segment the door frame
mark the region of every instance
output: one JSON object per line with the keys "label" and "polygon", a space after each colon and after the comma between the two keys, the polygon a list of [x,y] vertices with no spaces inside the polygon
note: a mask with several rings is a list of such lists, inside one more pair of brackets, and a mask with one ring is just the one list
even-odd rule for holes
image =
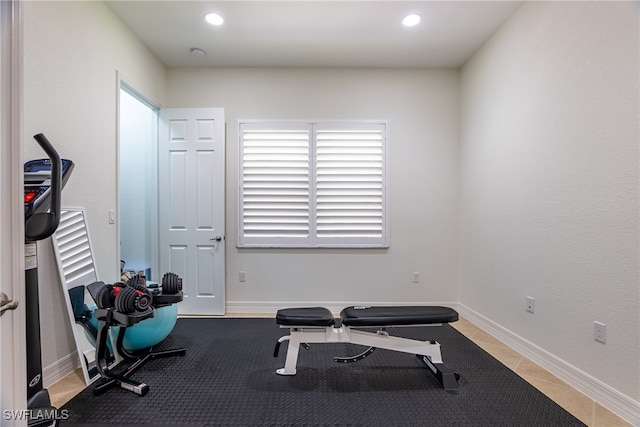
{"label": "door frame", "polygon": [[[116,187],[116,209],[117,217],[115,222],[117,238],[117,265],[120,265],[121,255],[120,240],[121,242],[121,224],[120,181],[121,161],[120,157],[121,149],[121,141],[120,136],[121,124],[120,120],[121,108],[121,90],[123,90],[151,109],[156,112],[156,124],[153,130],[154,134],[152,138],[155,142],[152,146],[152,151],[150,154],[153,158],[151,174],[154,181],[158,181],[158,146],[159,124],[159,113],[161,108],[159,104],[135,88],[135,86],[124,76],[122,72],[117,71],[117,87],[116,102],[117,106],[116,121],[116,174],[117,178]],[[158,188],[156,187],[151,197],[150,204],[151,202],[150,210],[153,214],[150,219],[151,259],[150,269],[152,278],[157,278],[159,274],[159,259],[158,244],[159,240],[158,231]]]}
{"label": "door frame", "polygon": [[[1,319],[2,347],[11,349],[0,353],[1,409],[20,410],[26,409],[27,384],[26,361],[26,321],[25,304],[24,221],[23,205],[17,201],[23,199],[23,137],[22,120],[23,114],[22,21],[22,3],[16,0],[0,1],[0,120],[2,124],[0,128],[0,222],[4,234],[0,244],[0,283],[10,299],[17,299],[20,304],[16,310],[5,312]],[[9,424],[15,424],[15,420],[7,420]]]}

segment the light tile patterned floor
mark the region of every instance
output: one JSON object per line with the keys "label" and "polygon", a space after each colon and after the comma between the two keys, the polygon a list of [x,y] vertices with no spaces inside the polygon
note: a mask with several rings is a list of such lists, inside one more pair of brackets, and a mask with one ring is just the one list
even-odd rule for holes
{"label": "light tile patterned floor", "polygon": [[[585,424],[591,427],[627,427],[631,425],[583,394],[577,391],[564,382],[468,321],[462,318],[457,322],[451,324],[451,325],[509,368],[568,411]],[[52,405],[58,408],[68,401],[85,388],[82,371],[78,369],[53,385],[48,389],[51,396]],[[227,317],[274,317],[272,315],[235,314]]]}

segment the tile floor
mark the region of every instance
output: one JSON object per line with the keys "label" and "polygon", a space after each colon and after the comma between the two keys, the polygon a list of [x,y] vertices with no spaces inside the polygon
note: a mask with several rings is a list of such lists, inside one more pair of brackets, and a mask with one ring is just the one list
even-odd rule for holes
{"label": "tile floor", "polygon": [[[556,402],[581,421],[591,427],[627,427],[631,425],[548,372],[465,319],[451,324],[459,331],[550,398]],[[78,369],[48,388],[53,405],[58,408],[68,401],[85,388],[82,371]],[[259,317],[248,315],[236,315],[232,317]]]}
{"label": "tile floor", "polygon": [[632,425],[625,421],[553,375],[470,322],[462,318],[458,321],[450,324],[502,363],[588,426],[593,427],[627,427]]}

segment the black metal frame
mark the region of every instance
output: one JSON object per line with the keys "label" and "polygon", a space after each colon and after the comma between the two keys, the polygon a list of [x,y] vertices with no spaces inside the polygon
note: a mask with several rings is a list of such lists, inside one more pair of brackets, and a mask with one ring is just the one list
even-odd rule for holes
{"label": "black metal frame", "polygon": [[[94,311],[94,316],[100,323],[97,336],[96,359],[96,366],[101,377],[93,384],[93,395],[99,395],[115,387],[120,387],[140,396],[146,395],[149,391],[149,385],[128,378],[149,361],[154,359],[175,356],[182,356],[186,354],[186,348],[182,347],[168,350],[154,350],[153,347],[137,352],[132,352],[125,349],[123,343],[127,328],[155,316],[155,309],[182,301],[183,297],[182,290],[176,294],[168,295],[160,293],[155,294],[153,298],[153,306],[143,312],[128,314],[121,313],[114,308],[99,308]],[[108,345],[110,330],[114,325],[119,327],[118,335],[116,341],[116,350],[123,360],[112,366],[113,357]],[[96,292],[95,288],[91,291]]]}

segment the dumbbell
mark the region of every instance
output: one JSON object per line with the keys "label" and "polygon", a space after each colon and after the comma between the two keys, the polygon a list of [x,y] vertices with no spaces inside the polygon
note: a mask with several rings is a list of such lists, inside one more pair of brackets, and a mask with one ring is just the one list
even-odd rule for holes
{"label": "dumbbell", "polygon": [[97,308],[106,309],[115,307],[115,297],[119,294],[122,287],[127,286],[122,282],[118,282],[112,285],[110,284],[106,284],[101,288],[99,289],[96,295],[96,305],[99,307]]}
{"label": "dumbbell", "polygon": [[96,299],[96,303],[99,308],[114,308],[118,311],[125,314],[130,314],[137,311],[142,312],[148,310],[151,304],[152,300],[151,294],[144,288],[143,290],[138,283],[131,286],[121,282],[117,282],[112,285],[105,285],[98,293]]}
{"label": "dumbbell", "polygon": [[177,275],[177,274],[169,272],[164,274],[161,282],[162,286],[162,290],[163,294],[176,294],[182,290],[182,278]]}
{"label": "dumbbell", "polygon": [[139,289],[139,285],[134,285],[137,287],[131,286],[127,286],[121,289],[121,290],[115,299],[115,307],[117,311],[126,314],[130,314],[136,312],[136,311],[141,312],[148,310],[151,305],[152,299],[151,295],[148,291]]}

